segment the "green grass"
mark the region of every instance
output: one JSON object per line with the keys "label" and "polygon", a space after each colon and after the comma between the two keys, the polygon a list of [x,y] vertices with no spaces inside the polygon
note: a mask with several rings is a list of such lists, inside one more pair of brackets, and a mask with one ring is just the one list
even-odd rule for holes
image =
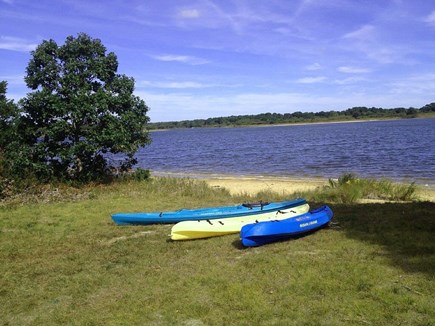
{"label": "green grass", "polygon": [[[77,190],[57,189],[66,199],[62,200],[47,190],[49,201],[36,198],[22,205],[17,201],[0,208],[0,325],[50,325],[59,324],[114,325],[382,325],[433,325],[435,321],[435,304],[433,298],[435,263],[435,203],[425,202],[370,204],[329,204],[334,212],[334,226],[295,240],[276,243],[256,248],[242,248],[237,235],[233,235],[195,241],[175,242],[167,240],[172,225],[117,226],[111,221],[110,214],[122,211],[156,211],[233,204],[248,200],[278,200],[278,194],[265,193],[252,197],[247,196],[231,197],[226,190],[208,188],[205,183],[184,179],[154,179],[147,182],[128,182]],[[328,202],[309,202],[312,208]]]}
{"label": "green grass", "polygon": [[417,199],[416,190],[417,188],[414,183],[410,184],[406,184],[394,183],[387,179],[362,179],[351,173],[346,173],[336,180],[330,179],[328,184],[315,190],[298,194],[299,196],[304,197],[317,202],[330,202],[347,204],[356,203],[365,200],[400,201],[412,201]]}

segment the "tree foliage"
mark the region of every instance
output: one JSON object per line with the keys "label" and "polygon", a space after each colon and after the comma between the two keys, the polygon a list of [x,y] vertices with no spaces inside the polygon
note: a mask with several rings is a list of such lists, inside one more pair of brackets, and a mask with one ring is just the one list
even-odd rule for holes
{"label": "tree foliage", "polygon": [[49,180],[54,177],[68,180],[73,179],[83,181],[94,180],[110,174],[115,164],[109,160],[110,155],[122,153],[124,157],[120,168],[126,170],[136,163],[134,156],[139,147],[149,143],[150,139],[145,127],[149,120],[147,114],[148,108],[143,100],[133,95],[134,87],[134,79],[117,73],[118,63],[115,53],[106,53],[106,49],[100,40],[91,38],[83,33],[75,37],[69,36],[64,45],[59,45],[53,40],[44,41],[31,53],[32,57],[27,67],[25,80],[27,85],[32,91],[20,103],[21,114],[17,122],[21,153],[25,153],[25,159],[15,162],[18,168],[34,173],[41,180]]}
{"label": "tree foliage", "polygon": [[4,152],[9,143],[13,140],[14,136],[14,121],[18,114],[18,108],[12,100],[8,100],[6,96],[7,90],[7,81],[1,81],[0,84],[0,155]]}
{"label": "tree foliage", "polygon": [[410,108],[399,108],[391,109],[359,107],[353,107],[343,111],[331,111],[309,112],[303,112],[297,111],[293,113],[265,113],[254,115],[244,115],[191,120],[167,122],[161,122],[151,123],[147,126],[151,129],[190,128],[195,127],[222,127],[235,126],[258,125],[288,124],[295,123],[309,123],[335,121],[344,121],[374,119],[383,119],[412,118],[417,116],[422,113],[431,113],[435,112],[435,103],[424,106],[420,109]]}
{"label": "tree foliage", "polygon": [[18,108],[12,100],[8,100],[6,96],[7,90],[7,81],[1,81],[0,84],[0,199],[9,196],[13,193],[13,183],[10,177],[10,172],[8,162],[8,154],[13,145],[16,132],[15,125],[15,121],[18,114]]}

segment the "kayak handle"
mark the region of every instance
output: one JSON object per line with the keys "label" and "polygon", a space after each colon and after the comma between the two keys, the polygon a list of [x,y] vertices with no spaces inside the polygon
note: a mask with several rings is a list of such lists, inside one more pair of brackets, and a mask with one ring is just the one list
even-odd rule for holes
{"label": "kayak handle", "polygon": [[246,203],[242,204],[242,206],[247,208],[252,209],[255,207],[261,207],[261,210],[263,210],[263,207],[270,204],[271,203],[267,202],[259,201],[260,202]]}

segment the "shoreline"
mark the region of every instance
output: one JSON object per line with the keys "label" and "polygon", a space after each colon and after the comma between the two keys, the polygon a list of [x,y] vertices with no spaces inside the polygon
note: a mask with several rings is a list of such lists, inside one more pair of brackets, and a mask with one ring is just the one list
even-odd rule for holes
{"label": "shoreline", "polygon": [[[384,121],[394,121],[406,119],[428,119],[435,118],[435,115],[424,115],[411,118],[399,117],[377,118],[360,119],[346,120],[330,120],[310,122],[294,122],[271,124],[272,123],[257,124],[237,125],[215,126],[216,125],[210,126],[192,127],[195,128],[214,128],[218,129],[223,128],[245,128],[268,127],[274,127],[297,126],[311,125],[328,124],[355,123],[373,122]],[[152,129],[148,130],[149,132],[160,131],[168,131],[174,129],[191,129],[187,127],[178,127],[176,128],[172,128]],[[164,122],[152,122],[156,124],[159,123],[166,123]]]}
{"label": "shoreline", "polygon": [[[201,180],[207,183],[210,187],[217,188],[226,188],[232,195],[236,195],[245,193],[250,195],[254,195],[261,191],[273,191],[282,194],[292,194],[301,191],[310,191],[328,184],[329,178],[319,177],[290,177],[266,176],[244,175],[214,174],[198,173],[175,173],[153,172],[151,176],[163,177],[186,178]],[[417,188],[416,193],[419,199],[435,202],[435,185],[428,185],[416,184]],[[391,181],[394,183],[401,183],[399,182]]]}
{"label": "shoreline", "polygon": [[[377,119],[345,120],[322,121],[312,122],[295,122],[272,124],[255,124],[239,125],[217,126],[212,126],[192,127],[195,128],[214,128],[218,129],[227,128],[247,128],[278,127],[297,126],[314,125],[329,124],[352,123],[359,123],[379,121],[389,121],[398,120],[402,118],[387,118],[385,119]],[[177,128],[173,128],[153,129],[148,130],[149,132],[164,131],[168,131],[174,129],[192,129],[185,127],[181,127]]]}

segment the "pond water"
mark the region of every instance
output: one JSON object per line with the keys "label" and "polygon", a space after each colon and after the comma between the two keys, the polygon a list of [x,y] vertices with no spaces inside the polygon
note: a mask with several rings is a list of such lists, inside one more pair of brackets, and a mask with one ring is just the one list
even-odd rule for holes
{"label": "pond water", "polygon": [[361,177],[387,178],[400,181],[435,184],[435,118],[347,123],[339,123],[237,128],[209,128],[181,129],[155,132],[151,132],[152,144],[140,149],[137,154],[138,166],[157,173],[198,174],[215,174],[293,177],[317,177],[336,178],[345,173],[354,173]]}

